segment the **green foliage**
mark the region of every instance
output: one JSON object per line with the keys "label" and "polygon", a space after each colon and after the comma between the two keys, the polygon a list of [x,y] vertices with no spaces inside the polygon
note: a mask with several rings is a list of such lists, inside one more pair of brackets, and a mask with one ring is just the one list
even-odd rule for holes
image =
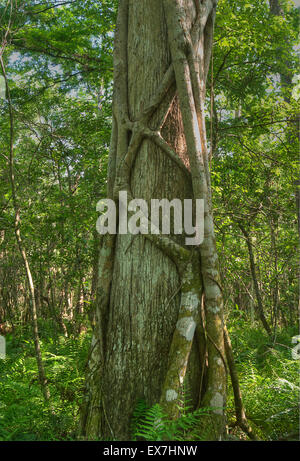
{"label": "green foliage", "polygon": [[251,237],[258,281],[265,314],[272,326],[296,322],[296,315],[298,291],[296,274],[298,262],[296,249],[298,245],[297,224],[296,184],[299,174],[299,142],[297,137],[299,108],[296,103],[299,68],[297,52],[299,37],[299,15],[289,2],[281,1],[284,14],[277,16],[270,13],[269,2],[254,1],[246,2],[221,0],[218,5],[215,38],[213,76],[214,104],[212,124],[208,123],[208,130],[212,125],[211,139],[213,146],[212,181],[217,240],[220,257],[220,269],[227,312],[235,310],[237,315],[247,316],[257,303],[255,296],[247,246],[238,224],[244,225]]}
{"label": "green foliage", "polygon": [[[81,335],[76,339],[69,339],[53,333],[53,326],[47,325],[42,328],[42,351],[51,394],[50,406],[45,406],[39,383],[33,343],[28,329],[19,330],[16,334],[7,336],[7,357],[5,361],[0,361],[0,440],[74,440],[77,436],[80,407],[83,396],[84,371],[90,343],[90,335]],[[274,345],[262,330],[255,328],[240,318],[230,321],[230,331],[245,407],[249,421],[263,440],[276,440],[298,431],[299,363],[291,357],[292,337],[297,334],[296,329],[286,329],[278,332]],[[144,400],[140,400],[134,409],[131,424],[132,440],[160,441],[165,440],[202,440],[201,419],[209,416],[211,409],[205,407],[193,412],[187,394],[179,409],[180,417],[176,420],[169,421],[158,404],[149,408]],[[227,407],[227,414],[229,427],[235,423],[235,411],[232,390],[230,385]],[[232,428],[229,435],[241,438],[246,438],[237,428]]]}
{"label": "green foliage", "polygon": [[[240,319],[230,323],[230,333],[236,361],[244,403],[249,421],[263,440],[277,440],[286,436],[299,433],[299,360],[292,359],[292,337],[298,333],[296,328],[285,329],[278,332],[275,342],[272,343],[265,333],[260,329],[254,328],[246,322]],[[231,389],[228,405],[228,413],[229,421],[234,421],[234,405],[232,391]]]}
{"label": "green foliage", "polygon": [[[51,407],[45,407],[39,384],[33,345],[28,327],[28,300],[25,276],[13,229],[14,213],[8,173],[9,133],[9,110],[0,74],[0,321],[17,326],[14,336],[8,338],[8,355],[6,361],[0,361],[0,440],[65,440],[75,437],[89,336],[75,336],[93,304],[91,293],[93,265],[97,257],[98,241],[95,237],[96,203],[105,194],[111,122],[112,52],[117,0],[76,0],[68,2],[26,0],[13,3],[14,9],[8,44],[3,53],[12,99],[15,127],[15,175],[17,196],[21,212],[21,231],[40,304],[39,311],[43,357],[51,393]],[[249,419],[263,440],[277,439],[298,430],[297,407],[299,388],[298,363],[291,358],[291,337],[297,333],[292,326],[296,324],[298,290],[296,273],[298,244],[296,206],[299,150],[295,122],[299,112],[299,71],[298,56],[299,14],[289,1],[281,0],[284,15],[271,15],[268,1],[219,0],[214,40],[213,69],[208,80],[208,100],[213,96],[213,112],[208,104],[207,130],[213,153],[212,178],[215,223],[225,306],[245,404]],[[180,407],[181,418],[169,422],[158,405],[149,408],[140,401],[134,411],[132,432],[135,439],[158,440],[200,440],[199,423],[209,409],[192,413],[187,401]],[[247,247],[238,223],[245,225],[252,239],[259,288],[265,314],[276,335],[274,345],[259,327],[255,314],[255,297]],[[10,22],[8,1],[0,0],[0,45]],[[74,339],[65,339],[58,330],[60,318]],[[235,422],[233,397],[231,393],[228,404],[229,423]],[[84,297],[82,312],[77,309],[81,293]]]}
{"label": "green foliage", "polygon": [[[21,233],[36,287],[41,286],[42,292],[48,286],[67,291],[77,299],[80,288],[87,296],[91,289],[91,273],[96,249],[95,243],[96,203],[105,194],[106,184],[108,148],[110,139],[111,111],[112,48],[116,1],[112,0],[98,1],[47,2],[41,4],[31,0],[13,4],[13,25],[8,45],[3,54],[12,100],[15,126],[14,143],[15,176],[18,202],[21,212]],[[9,147],[9,115],[7,99],[0,97],[0,228],[1,232],[0,249],[10,248],[10,252],[0,260],[6,279],[3,295],[5,305],[10,292],[18,292],[22,289],[15,287],[25,282],[22,260],[17,248],[13,228],[14,214],[7,162]],[[44,292],[42,309],[46,318],[49,306],[58,317],[65,301],[55,299]],[[4,0],[0,5],[0,40],[1,44],[9,22],[9,8]],[[12,309],[11,321],[19,321],[18,309]],[[7,316],[0,313],[0,322],[7,320]],[[50,268],[56,268],[54,276]]]}
{"label": "green foliage", "polygon": [[43,397],[38,381],[38,374],[33,343],[28,331],[23,331],[7,338],[7,359],[0,362],[0,440],[12,441],[25,440],[70,440],[75,438],[78,424],[79,412],[84,380],[84,371],[90,340],[90,335],[81,336],[77,339],[68,339],[62,336],[58,337],[56,343],[50,338],[42,340],[42,352],[51,394],[51,400],[49,406],[45,405]]}
{"label": "green foliage", "polygon": [[180,417],[175,420],[169,420],[163,411],[160,405],[156,404],[149,408],[143,399],[138,403],[134,411],[132,421],[132,428],[133,440],[138,440],[159,441],[168,440],[172,441],[201,440],[203,436],[203,432],[201,435],[201,417],[204,415],[209,415],[210,409],[208,408],[203,408],[192,412],[189,405],[180,406]]}

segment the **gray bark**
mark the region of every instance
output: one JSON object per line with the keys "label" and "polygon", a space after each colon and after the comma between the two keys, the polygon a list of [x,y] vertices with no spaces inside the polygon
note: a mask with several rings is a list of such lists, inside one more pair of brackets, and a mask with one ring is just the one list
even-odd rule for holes
{"label": "gray bark", "polygon": [[[138,0],[123,0],[119,3],[114,62],[114,117],[110,152],[108,194],[116,199],[120,190],[126,190],[129,196],[145,199],[150,205],[151,198],[168,199],[203,198],[205,203],[205,239],[202,246],[193,251],[183,246],[183,236],[141,235],[104,236],[99,258],[99,281],[97,295],[97,322],[88,367],[86,398],[82,413],[82,434],[89,438],[98,437],[122,440],[130,438],[130,419],[137,401],[142,398],[150,405],[159,401],[170,418],[178,417],[177,406],[186,377],[195,407],[199,404],[217,408],[204,424],[205,438],[220,439],[224,429],[224,407],[226,400],[226,379],[224,353],[222,292],[219,281],[211,204],[211,196],[204,113],[205,83],[209,67],[216,2],[192,0]],[[182,324],[196,325],[198,341],[182,333]],[[203,287],[205,298],[205,318],[200,322],[201,301]],[[204,358],[203,349],[208,351],[208,370]]]}

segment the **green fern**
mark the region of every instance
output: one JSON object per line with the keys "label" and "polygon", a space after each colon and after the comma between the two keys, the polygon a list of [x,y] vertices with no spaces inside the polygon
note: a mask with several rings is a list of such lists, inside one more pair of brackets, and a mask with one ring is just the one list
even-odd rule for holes
{"label": "green fern", "polygon": [[203,415],[209,414],[210,410],[209,408],[204,408],[193,411],[190,410],[190,401],[187,406],[185,402],[180,402],[179,405],[180,417],[175,420],[169,420],[163,411],[160,405],[156,404],[149,408],[147,406],[144,400],[138,401],[138,403],[134,411],[132,421],[132,428],[133,440],[141,439],[149,441],[157,441],[170,440],[174,441],[195,440],[201,440],[200,420]]}
{"label": "green fern", "polygon": [[143,420],[144,420],[146,412],[148,409],[146,402],[143,398],[137,402],[137,403],[132,416],[131,421],[131,432],[133,435],[135,441],[136,439],[136,430]]}

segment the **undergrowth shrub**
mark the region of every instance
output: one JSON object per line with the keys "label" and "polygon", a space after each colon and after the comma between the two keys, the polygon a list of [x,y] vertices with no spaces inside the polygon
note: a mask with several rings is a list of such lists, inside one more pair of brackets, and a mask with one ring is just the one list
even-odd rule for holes
{"label": "undergrowth shrub", "polygon": [[163,411],[160,405],[156,404],[151,407],[147,406],[144,400],[140,400],[137,404],[133,414],[132,423],[132,430],[133,440],[162,441],[177,441],[202,440],[200,420],[203,415],[208,415],[211,409],[207,408],[203,408],[195,411],[191,411],[190,407],[186,402],[181,405],[180,410],[180,417],[176,420],[169,420]]}
{"label": "undergrowth shrub", "polygon": [[0,440],[66,440],[75,438],[79,414],[79,408],[83,393],[84,375],[84,368],[90,343],[90,335],[81,335],[75,339],[69,339],[59,335],[53,339],[45,334],[41,334],[41,348],[51,395],[51,407],[45,405],[38,380],[38,373],[33,344],[29,330],[22,330],[22,332],[16,331],[14,335],[7,336],[7,355],[5,360],[0,360]]}
{"label": "undergrowth shrub", "polygon": [[[67,338],[53,330],[53,325],[41,322],[41,348],[51,394],[51,408],[45,405],[38,380],[38,373],[32,336],[29,328],[18,328],[13,335],[7,336],[7,360],[0,360],[0,440],[76,440],[79,417],[79,409],[83,397],[85,366],[91,339],[89,333],[73,338]],[[249,421],[262,440],[277,440],[283,438],[292,438],[299,432],[299,360],[293,359],[291,352],[293,346],[291,338],[299,333],[295,329],[289,328],[279,331],[273,343],[262,330],[241,319],[227,322],[229,329],[245,407]],[[184,393],[184,401],[180,405],[180,418],[175,421],[169,421],[158,404],[149,408],[144,401],[139,401],[134,410],[131,426],[132,440],[201,440],[201,418],[211,412],[209,408],[193,411],[189,402],[188,393]],[[230,381],[227,407],[227,414],[230,435],[243,439],[247,437],[236,428],[232,428],[235,422],[234,402]]]}
{"label": "undergrowth shrub", "polygon": [[[252,326],[248,323],[240,321],[230,325],[230,334],[240,381],[241,389],[248,419],[263,440],[277,440],[281,438],[296,437],[299,432],[299,360],[292,359],[292,337],[298,334],[296,329],[290,328],[279,331],[273,343],[265,332]],[[228,402],[228,411],[229,421],[234,421],[234,405],[231,387]]]}

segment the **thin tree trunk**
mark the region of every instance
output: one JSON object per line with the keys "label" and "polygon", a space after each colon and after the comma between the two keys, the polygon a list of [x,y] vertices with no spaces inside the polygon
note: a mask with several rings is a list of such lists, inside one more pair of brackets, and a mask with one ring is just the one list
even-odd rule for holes
{"label": "thin tree trunk", "polygon": [[230,338],[226,326],[224,328],[224,334],[225,348],[226,356],[232,383],[235,405],[237,424],[252,440],[257,440],[257,437],[254,433],[248,422],[243,404],[238,375],[236,368]]}
{"label": "thin tree trunk", "polygon": [[20,210],[17,199],[16,192],[14,172],[14,121],[12,104],[8,82],[4,64],[1,52],[0,57],[0,63],[6,86],[6,91],[9,108],[10,120],[10,143],[9,166],[9,174],[11,185],[12,196],[15,215],[15,219],[14,224],[16,239],[18,246],[24,265],[30,293],[31,309],[31,315],[33,331],[35,350],[40,383],[45,400],[48,401],[50,396],[41,353],[38,327],[37,310],[35,292],[33,280],[28,260],[21,236],[20,225]]}
{"label": "thin tree trunk", "polygon": [[257,303],[257,309],[258,315],[264,328],[270,337],[272,336],[272,332],[264,314],[263,304],[262,301],[256,273],[255,262],[253,250],[252,243],[250,235],[246,230],[240,222],[239,226],[245,238],[248,250],[249,255],[251,275],[252,277],[254,289],[255,294]]}

